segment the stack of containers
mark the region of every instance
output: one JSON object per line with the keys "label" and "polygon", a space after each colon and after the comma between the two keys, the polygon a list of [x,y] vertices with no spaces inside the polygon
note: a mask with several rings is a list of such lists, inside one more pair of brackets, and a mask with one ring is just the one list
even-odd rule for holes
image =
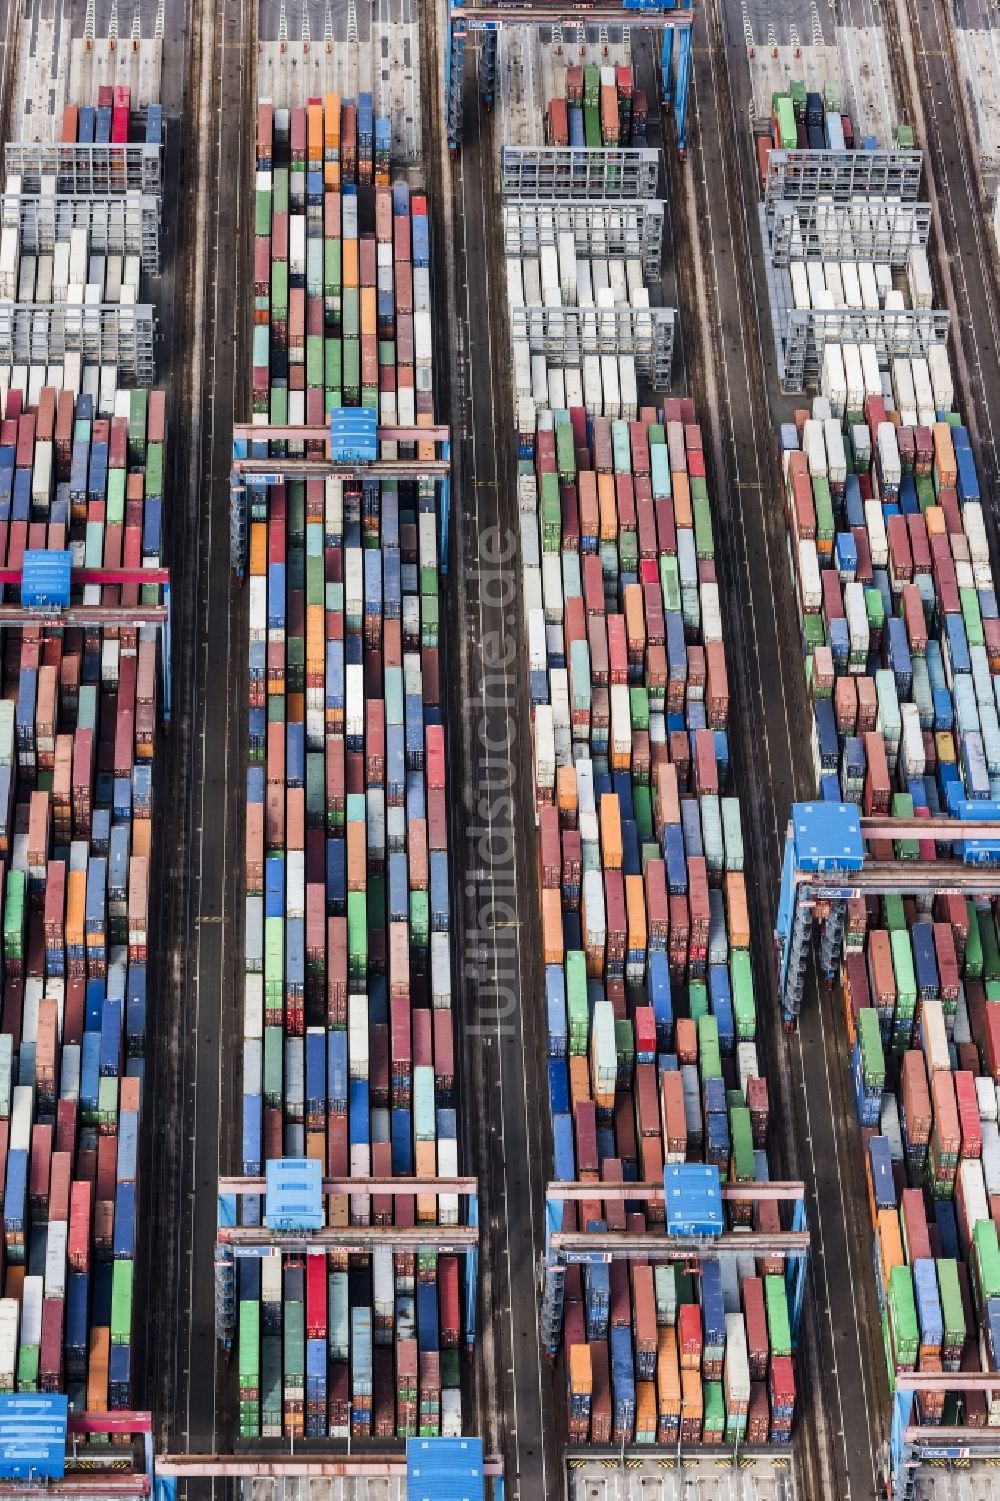
{"label": "stack of containers", "polygon": [[757,160],[761,183],[766,180],[770,150],[849,151],[858,146],[866,150],[876,149],[878,144],[874,137],[867,136],[857,140],[850,116],[843,111],[840,88],[838,80],[826,79],[822,92],[808,90],[802,80],[791,80],[787,91],[774,91],[771,102],[770,132],[756,137]]}
{"label": "stack of containers", "polygon": [[611,147],[645,147],[648,110],[645,92],[634,88],[634,71],[630,64],[615,66],[569,66],[565,73],[565,94],[550,98],[546,107],[545,139],[548,146],[596,149]]}
{"label": "stack of containers", "polygon": [[[661,415],[645,408],[633,423],[588,417],[582,408],[541,412],[532,457],[519,462],[518,494],[538,840],[550,1106],[557,1180],[662,1183],[665,1164],[712,1162],[726,1181],[767,1179],[768,1090],[757,1061],[755,1005],[739,801],[726,791],[730,776],[727,675],[704,453],[691,401],[670,400]],[[734,1261],[703,1260],[697,1279],[678,1268],[623,1263],[567,1269],[564,1334],[571,1434],[574,1443],[787,1442],[795,1395],[782,1259]],[[593,1224],[640,1233],[663,1224],[663,1202],[650,1200],[641,1214],[611,1201],[564,1206],[564,1227]],[[776,1204],[728,1200],[731,1224],[778,1228]]]}
{"label": "stack of containers", "polygon": [[814,707],[813,758],[821,795],[860,803],[866,813],[947,814],[958,800],[990,798],[1000,792],[1000,731],[995,676],[1000,666],[1000,626],[976,471],[966,430],[952,409],[953,387],[943,346],[927,360],[895,360],[886,394],[873,347],[829,346],[824,363],[824,394],[781,431],[787,516],[806,668]]}
{"label": "stack of containers", "polygon": [[[22,191],[19,177],[9,173],[6,186],[8,209],[0,236],[0,299],[32,303],[102,303],[134,304],[140,300],[140,255],[91,252],[89,232],[85,224],[70,231],[69,238],[57,239],[49,252],[23,252],[20,235],[20,215],[14,203]],[[63,144],[99,144],[140,143],[159,145],[162,141],[162,106],[153,104],[132,116],[129,88],[101,87],[98,106],[67,106],[62,115],[60,139]],[[42,387],[50,386],[79,393],[85,375],[93,378],[95,399],[98,381],[103,381],[106,394],[113,396],[118,382],[115,369],[84,366],[80,354],[67,351],[61,363],[0,369],[0,395],[11,386],[22,389],[29,404],[37,407]],[[124,170],[113,152],[109,158],[109,193],[124,193]]]}
{"label": "stack of containers", "polygon": [[[153,766],[157,691],[157,639],[151,626],[13,627],[4,632],[0,710],[0,874],[3,933],[3,983],[0,1007],[0,1125],[4,1178],[0,1370],[5,1391],[67,1391],[76,1407],[100,1411],[132,1408],[132,1291],[137,1229],[138,1148],[143,1089]],[[76,569],[160,567],[164,499],[165,406],[163,392],[114,390],[93,367],[83,367],[83,391],[42,387],[34,404],[23,386],[6,388],[0,425],[0,562],[19,571],[26,550],[70,551]],[[133,606],[159,600],[157,587],[88,584],[76,591],[84,603]],[[4,602],[17,603],[20,586],[8,584]]]}
{"label": "stack of containers", "polygon": [[[933,818],[1000,794],[998,711],[1000,628],[976,470],[967,434],[953,408],[953,388],[945,349],[933,349],[928,360],[898,360],[883,374],[871,350],[831,346],[826,353],[822,396],[782,432],[789,532],[814,718],[813,747],[819,791],[826,797],[858,802],[865,813]],[[901,1371],[1000,1370],[1000,1149],[996,1091],[1000,1073],[1000,959],[995,904],[943,892],[911,899],[896,895],[849,903],[841,981],[868,1187],[876,1281],[890,1385]],[[920,1394],[920,1421],[974,1427],[995,1421],[990,1393]],[[875,854],[933,862],[948,846],[911,838],[887,841]],[[911,285],[920,288],[920,264],[911,266]]]}
{"label": "stack of containers", "polygon": [[[249,719],[246,836],[246,980],[243,1076],[243,1170],[255,1174],[269,1157],[310,1156],[333,1177],[456,1175],[457,1149],[451,992],[447,788],[441,708],[437,538],[434,485],[331,478],[272,485],[252,509],[250,531]],[[378,411],[380,422],[424,428],[433,422],[427,202],[400,182],[387,187],[384,142],[368,111],[328,96],[300,111],[259,107],[255,253],[253,405],[257,422],[322,424],[332,407],[364,405]],[[240,1430],[242,1437],[396,1437],[461,1433],[459,1354],[462,1265],[454,1256],[386,1252],[285,1257],[238,1270]],[[459,1199],[361,1194],[326,1198],[329,1225],[458,1223]],[[245,1223],[260,1214],[259,1202],[243,1200]]]}

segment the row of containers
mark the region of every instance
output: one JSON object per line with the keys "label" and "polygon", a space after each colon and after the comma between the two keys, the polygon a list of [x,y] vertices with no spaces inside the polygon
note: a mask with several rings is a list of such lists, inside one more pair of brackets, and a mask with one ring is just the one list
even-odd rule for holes
{"label": "row of containers", "polygon": [[[728,725],[729,689],[715,558],[714,522],[699,424],[690,400],[668,400],[661,411],[643,407],[634,422],[589,416],[582,407],[540,411],[530,451],[519,460],[518,499],[524,616],[528,655],[548,1051],[548,1083],[555,1181],[662,1183],[665,1166],[689,1162],[711,1163],[725,1183],[768,1178],[769,1094],[760,1066],[740,805],[734,793]],[[562,1338],[573,1444],[786,1443],[791,1435],[796,1394],[784,1259],[747,1256],[700,1260],[696,1275],[674,1267],[619,1263],[567,1268]],[[563,1229],[663,1230],[663,1202],[597,1202],[563,1205]],[[727,1201],[730,1226],[783,1229],[775,1202]]]}
{"label": "row of containers", "polygon": [[[2,639],[0,717],[0,913],[2,917],[2,997],[0,1001],[0,1175],[3,1184],[0,1319],[0,1392],[67,1392],[74,1409],[100,1412],[133,1408],[133,1311],[146,1024],[154,765],[159,686],[156,626],[88,622],[82,625],[8,624]],[[59,367],[16,368],[3,374],[0,431],[0,565],[20,576],[26,551],[69,555],[72,569],[144,571],[161,567],[165,501],[166,405],[163,391],[119,389],[116,368],[92,366],[69,354]],[[96,583],[72,586],[73,603],[130,610],[163,602],[159,585]],[[108,139],[124,139],[116,101],[97,109]],[[20,580],[3,584],[4,605],[21,603]]]}
{"label": "row of containers", "polygon": [[[701,432],[691,400],[667,400],[661,410],[639,404],[634,365],[627,353],[587,356],[575,367],[553,365],[513,339],[521,577],[528,664],[555,1196],[558,1182],[660,1183],[674,1164],[706,1163],[727,1183],[767,1180],[770,1106],[756,1046],[756,1008],[741,814],[729,748],[729,694],[711,504]],[[795,1414],[796,1382],[785,1258],[748,1255],[701,1258],[694,1267],[623,1261],[566,1267],[561,1338],[571,1445],[788,1444]],[[585,258],[561,235],[534,260],[507,261],[508,300],[513,309],[540,287],[544,304],[648,307],[640,263]],[[660,1200],[562,1202],[562,1228],[663,1233],[664,1203]],[[785,1229],[776,1201],[726,1200],[727,1228]],[[612,116],[612,81],[600,75],[602,112]]]}
{"label": "row of containers", "polygon": [[[327,1176],[455,1176],[458,1167],[450,938],[448,813],[440,665],[437,530],[433,484],[330,477],[272,485],[252,503],[250,519],[246,851],[246,983],[242,1080],[243,1172],[257,1176],[268,1158],[305,1156],[320,1161]],[[323,186],[331,139],[344,149],[348,105],[329,95],[306,110],[260,109],[256,211],[253,398],[256,421],[322,422],[332,407],[365,405],[378,411],[382,422],[422,423],[433,416],[427,205],[403,184],[356,186],[341,156],[341,186]],[[315,1255],[238,1263],[236,1291],[241,1436],[398,1437],[460,1434],[459,1345],[465,1263],[452,1256],[384,1251],[369,1256]],[[459,1199],[357,1194],[325,1200],[328,1225],[458,1224]],[[244,1224],[260,1216],[259,1200],[243,1199]]]}
{"label": "row of containers", "polygon": [[[821,394],[780,431],[790,558],[813,713],[812,750],[819,795],[859,805],[864,814],[932,818],[954,811],[957,803],[1000,796],[1000,623],[973,452],[954,402],[952,376],[943,346],[924,359],[898,359],[881,371],[873,348],[832,345],[825,350]],[[899,1372],[1000,1371],[1000,1146],[996,1081],[1000,1079],[1000,946],[993,904],[943,893],[912,898],[894,896],[849,902],[840,972],[855,1104],[866,1168],[874,1270],[890,1390]],[[934,1391],[916,1397],[921,1423],[980,1427],[1000,1422],[996,1393]],[[886,840],[872,849],[876,857],[931,863],[948,851],[933,840]]]}

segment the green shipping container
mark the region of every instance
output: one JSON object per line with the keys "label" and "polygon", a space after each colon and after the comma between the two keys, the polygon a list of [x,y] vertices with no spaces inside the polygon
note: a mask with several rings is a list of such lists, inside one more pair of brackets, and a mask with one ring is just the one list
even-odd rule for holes
{"label": "green shipping container", "polygon": [[980,1220],[975,1223],[973,1234],[973,1260],[976,1280],[983,1305],[990,1299],[1000,1297],[1000,1248],[998,1244],[997,1228],[993,1220]]}
{"label": "green shipping container", "polygon": [[711,561],[715,556],[710,507],[707,500],[692,500],[692,507],[696,553],[699,561]]}
{"label": "green shipping container", "polygon": [[133,1265],[132,1260],[115,1260],[113,1264],[111,1320],[111,1344],[129,1344],[131,1340],[132,1319]]}
{"label": "green shipping container", "polygon": [[349,961],[349,978],[364,982],[367,976],[367,901],[365,892],[349,892],[347,904]]}
{"label": "green shipping container", "polygon": [[26,906],[26,874],[19,870],[7,870],[4,906],[4,953],[7,963],[23,959]]}
{"label": "green shipping container", "polygon": [[731,1140],[731,1162],[733,1180],[741,1182],[754,1182],[756,1177],[751,1121],[749,1109],[745,1105],[741,1104],[730,1109],[729,1113]]}
{"label": "green shipping container", "polygon": [[708,1001],[707,984],[703,981],[691,981],[688,988],[688,1007],[690,1018],[698,1022],[709,1014],[708,1007]]}
{"label": "green shipping container", "polygon": [[[288,268],[287,261],[272,262],[271,283],[271,304],[272,316],[275,322],[280,322],[287,319],[288,309]],[[265,326],[262,331],[267,335],[269,331]]]}
{"label": "green shipping container", "polygon": [[38,1345],[22,1345],[18,1351],[16,1381],[16,1388],[18,1392],[38,1392],[38,1387],[40,1356],[40,1349]]}
{"label": "green shipping container", "polygon": [[890,1272],[887,1302],[892,1345],[897,1367],[914,1365],[919,1347],[919,1331],[914,1294],[911,1267],[903,1265],[892,1267]]}
{"label": "green shipping container", "polygon": [[589,1044],[589,1009],[587,997],[586,966],[585,956],[581,951],[573,950],[566,953],[564,966],[568,1019],[569,1053],[574,1056],[587,1056]]}
{"label": "green shipping container", "polygon": [[772,1356],[791,1356],[791,1337],[784,1277],[777,1275],[769,1275],[764,1278],[764,1289],[770,1352]]}
{"label": "green shipping container", "polygon": [[983,950],[975,906],[968,900],[966,904],[968,931],[965,956],[964,974],[966,978],[981,979],[983,975]]}
{"label": "green shipping container", "polygon": [[986,912],[977,911],[977,921],[982,951],[982,977],[987,981],[1000,979],[1000,947],[998,943],[995,921],[991,910]]}
{"label": "green shipping container", "polygon": [[698,1020],[698,1045],[699,1063],[702,1079],[722,1077],[721,1062],[718,1034],[718,1026],[715,1016],[703,1015]]}
{"label": "green shipping container", "polygon": [[737,1042],[753,1041],[756,1031],[756,1017],[752,970],[749,951],[745,949],[732,949],[730,955],[729,969]]}

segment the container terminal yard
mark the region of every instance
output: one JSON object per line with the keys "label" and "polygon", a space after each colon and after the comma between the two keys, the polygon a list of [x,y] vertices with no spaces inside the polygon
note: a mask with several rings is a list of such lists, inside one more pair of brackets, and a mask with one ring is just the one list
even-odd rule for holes
{"label": "container terminal yard", "polygon": [[251,1497],[255,1500],[986,1498],[1000,1488],[1000,619],[996,594],[1000,287],[995,12],[983,3],[866,0],[453,4],[448,0],[0,0],[0,911],[0,1495]]}

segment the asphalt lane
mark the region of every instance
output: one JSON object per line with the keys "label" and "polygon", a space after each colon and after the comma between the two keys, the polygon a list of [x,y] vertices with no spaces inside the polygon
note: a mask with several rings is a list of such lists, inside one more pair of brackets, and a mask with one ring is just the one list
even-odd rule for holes
{"label": "asphalt lane", "polygon": [[[213,1272],[218,1174],[235,1165],[233,1137],[238,1111],[240,1012],[239,808],[242,791],[245,691],[242,595],[230,588],[228,479],[234,410],[245,410],[246,335],[240,272],[250,252],[242,189],[250,179],[249,73],[246,44],[253,26],[239,0],[199,0],[166,45],[176,117],[168,107],[168,171],[174,175],[165,201],[179,204],[179,215],[164,215],[176,255],[177,303],[160,306],[166,370],[172,379],[174,444],[170,555],[174,587],[175,720],[164,768],[160,835],[162,899],[150,1141],[149,1300],[148,1397],[157,1415],[157,1441],[165,1448],[211,1453],[232,1446],[233,1394],[216,1352]],[[203,1482],[187,1485],[189,1497],[222,1496],[226,1488]]]}
{"label": "asphalt lane", "polygon": [[534,891],[534,828],[530,730],[520,587],[511,386],[505,286],[493,168],[496,145],[490,118],[480,113],[474,65],[466,68],[464,150],[452,173],[460,312],[465,326],[460,366],[452,371],[452,411],[463,480],[454,498],[457,577],[450,607],[461,697],[452,705],[451,724],[463,736],[465,809],[462,943],[464,1060],[478,1114],[471,1124],[484,1237],[482,1421],[504,1456],[508,1495],[523,1501],[556,1494],[563,1488],[557,1465],[557,1430],[563,1414],[554,1402],[552,1372],[540,1360],[536,1271],[544,1246],[544,1185],[551,1152],[543,1083],[544,1017],[537,963],[541,940]]}

